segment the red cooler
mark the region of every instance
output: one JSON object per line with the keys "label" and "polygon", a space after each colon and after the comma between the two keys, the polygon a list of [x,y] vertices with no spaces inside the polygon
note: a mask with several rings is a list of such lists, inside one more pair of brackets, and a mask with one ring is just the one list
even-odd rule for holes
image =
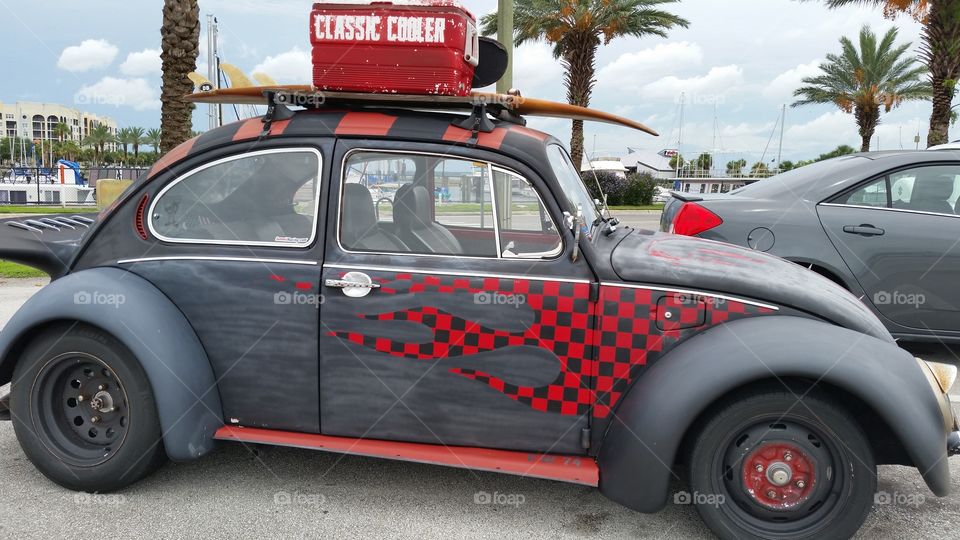
{"label": "red cooler", "polygon": [[366,2],[327,2],[315,4],[311,16],[311,38],[314,69],[314,84],[319,90],[371,93],[424,94],[462,96],[470,95],[475,68],[478,62],[478,37],[475,17],[455,1],[397,0]]}

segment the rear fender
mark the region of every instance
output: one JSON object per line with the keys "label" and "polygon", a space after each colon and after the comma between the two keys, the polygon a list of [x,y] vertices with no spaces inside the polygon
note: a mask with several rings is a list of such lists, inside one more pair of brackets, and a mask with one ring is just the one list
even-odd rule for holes
{"label": "rear fender", "polygon": [[701,414],[709,411],[710,406],[735,389],[753,382],[774,378],[800,378],[823,382],[857,397],[889,425],[931,490],[940,497],[949,493],[950,480],[946,451],[947,429],[940,404],[921,368],[909,353],[883,340],[816,320],[785,316],[773,316],[738,320],[711,329],[684,342],[649,368],[622,400],[605,435],[598,454],[601,492],[615,501],[641,512],[656,512],[666,504],[673,467],[685,435]]}
{"label": "rear fender", "polygon": [[140,362],[148,378],[156,400],[167,456],[176,461],[195,459],[209,452],[215,445],[214,434],[223,423],[220,399],[213,371],[198,337],[184,316],[168,298],[146,280],[132,273],[114,268],[96,268],[69,275],[53,282],[35,294],[14,316],[0,333],[0,385],[10,381],[19,353],[36,332],[56,322],[80,322],[100,328],[122,342]]}

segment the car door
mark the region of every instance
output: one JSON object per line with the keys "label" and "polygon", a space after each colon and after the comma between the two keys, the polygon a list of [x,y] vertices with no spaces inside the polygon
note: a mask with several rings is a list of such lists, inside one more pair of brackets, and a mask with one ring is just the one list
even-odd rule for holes
{"label": "car door", "polygon": [[960,288],[956,285],[960,272],[960,217],[955,212],[960,191],[960,163],[902,169],[870,180],[817,207],[824,229],[865,292],[866,298],[883,316],[901,326],[924,331],[960,331]]}
{"label": "car door", "polygon": [[119,261],[123,267],[155,284],[184,314],[203,345],[214,370],[226,423],[246,426],[317,433],[319,429],[317,344],[320,272],[323,232],[319,211],[323,182],[333,144],[313,140],[260,143],[256,149],[231,147],[199,155],[165,179],[155,182],[157,192],[144,194],[138,212],[146,212],[146,225],[140,232],[145,243],[142,256]]}
{"label": "car door", "polygon": [[341,166],[329,206],[330,225],[322,275],[324,280],[320,346],[321,421],[323,434],[439,444],[572,453],[584,452],[580,440],[592,407],[590,348],[594,304],[589,297],[594,276],[583,258],[572,262],[572,235],[555,225],[562,222],[561,211],[532,170],[487,152],[430,145],[355,141],[338,143],[337,159]]}

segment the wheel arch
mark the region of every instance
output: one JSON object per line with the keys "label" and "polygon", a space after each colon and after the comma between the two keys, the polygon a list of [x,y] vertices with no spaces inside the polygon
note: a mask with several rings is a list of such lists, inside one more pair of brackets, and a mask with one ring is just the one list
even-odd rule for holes
{"label": "wheel arch", "polygon": [[711,329],[678,346],[646,371],[622,399],[597,451],[601,491],[608,497],[638,511],[656,512],[667,502],[669,485],[681,445],[698,419],[710,413],[710,407],[737,390],[765,380],[810,380],[857,398],[887,424],[904,448],[904,454],[917,466],[931,490],[939,496],[949,492],[949,470],[946,463],[946,430],[939,403],[922,371],[910,355],[894,345],[857,332],[815,320],[788,316],[772,316],[738,320]]}
{"label": "wheel arch", "polygon": [[[176,306],[150,283],[133,273],[114,268],[96,268],[72,274],[51,283],[28,300],[0,332],[0,384],[10,382],[16,364],[24,350],[38,334],[60,324],[80,323],[97,328],[118,340],[134,355],[146,373],[155,397],[166,451],[169,458],[176,461],[196,459],[215,447],[214,432],[224,424],[220,398],[211,364],[194,330]],[[94,300],[97,294],[106,299],[112,299],[112,303],[101,303]]]}

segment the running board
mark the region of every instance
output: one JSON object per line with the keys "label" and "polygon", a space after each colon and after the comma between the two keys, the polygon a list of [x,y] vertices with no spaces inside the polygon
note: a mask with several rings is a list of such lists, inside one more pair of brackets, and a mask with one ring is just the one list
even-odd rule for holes
{"label": "running board", "polygon": [[596,487],[599,483],[599,471],[594,459],[588,456],[554,455],[470,447],[449,447],[441,445],[352,438],[232,426],[225,426],[216,431],[215,438],[221,440],[312,449],[344,454],[446,466],[553,480]]}

